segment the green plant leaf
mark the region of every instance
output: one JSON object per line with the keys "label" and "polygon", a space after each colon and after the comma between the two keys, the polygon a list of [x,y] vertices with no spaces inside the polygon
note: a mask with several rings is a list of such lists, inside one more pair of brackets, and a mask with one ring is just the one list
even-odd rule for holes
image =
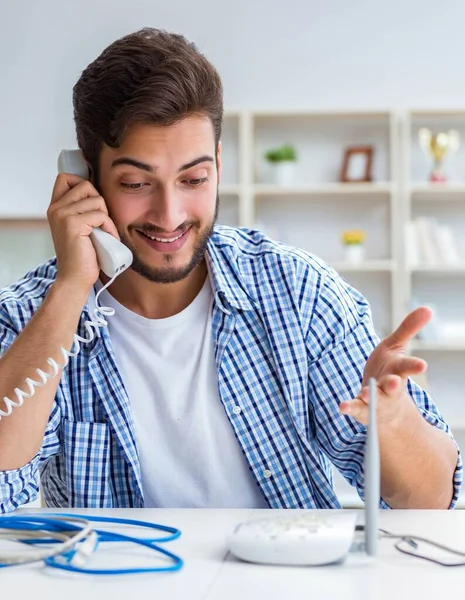
{"label": "green plant leaf", "polygon": [[285,144],[279,147],[271,149],[265,152],[265,157],[267,161],[274,163],[284,161],[297,161],[297,156],[295,148],[290,144]]}

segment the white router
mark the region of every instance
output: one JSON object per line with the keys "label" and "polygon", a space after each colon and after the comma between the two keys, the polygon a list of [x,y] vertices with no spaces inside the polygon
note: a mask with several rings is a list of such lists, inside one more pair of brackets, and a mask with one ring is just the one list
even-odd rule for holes
{"label": "white router", "polygon": [[[227,544],[230,551],[236,557],[245,561],[262,564],[316,566],[331,564],[343,561],[354,543],[357,513],[348,511],[340,511],[322,514],[317,510],[310,510],[293,515],[272,517],[240,523],[227,537]],[[364,550],[370,556],[376,556],[378,551],[378,524],[380,489],[380,461],[376,414],[377,400],[377,391],[376,380],[372,378],[369,382],[369,419],[365,455],[365,537]]]}

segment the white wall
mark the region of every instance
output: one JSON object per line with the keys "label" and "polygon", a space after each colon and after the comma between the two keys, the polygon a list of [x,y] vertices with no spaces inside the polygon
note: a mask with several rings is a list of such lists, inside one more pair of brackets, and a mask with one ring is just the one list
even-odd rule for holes
{"label": "white wall", "polygon": [[43,214],[48,204],[55,173],[55,162],[58,149],[75,145],[71,104],[71,88],[82,70],[111,41],[133,30],[149,25],[183,33],[198,44],[221,72],[225,87],[227,108],[294,108],[459,107],[465,105],[464,59],[465,55],[465,3],[461,0],[352,0],[232,0],[226,3],[221,0],[169,0],[27,0],[0,0],[0,214]]}

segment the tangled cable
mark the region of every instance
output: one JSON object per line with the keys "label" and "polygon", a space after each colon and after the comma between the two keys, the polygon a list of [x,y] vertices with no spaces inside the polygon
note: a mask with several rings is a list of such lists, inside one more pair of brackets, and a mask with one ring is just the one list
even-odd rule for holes
{"label": "tangled cable", "polygon": [[[42,561],[48,566],[78,573],[98,575],[114,575],[154,572],[176,571],[182,568],[184,561],[179,557],[158,545],[177,539],[181,534],[180,530],[172,527],[137,520],[65,514],[35,514],[4,516],[0,517],[0,539],[17,542],[23,545],[33,546],[33,549],[22,547],[18,552],[4,551],[0,550],[0,568]],[[91,555],[96,551],[100,544],[106,542],[127,542],[145,547],[169,559],[171,565],[151,567],[135,567],[120,569],[92,569],[85,566]],[[151,538],[140,538],[92,528],[91,522],[97,522],[138,527],[161,531],[167,534],[161,537]],[[37,549],[37,545],[46,545],[45,549]]]}

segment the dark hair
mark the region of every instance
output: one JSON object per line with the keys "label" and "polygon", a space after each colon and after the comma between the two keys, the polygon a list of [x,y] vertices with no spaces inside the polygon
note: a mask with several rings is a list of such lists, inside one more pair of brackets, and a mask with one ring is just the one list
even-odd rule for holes
{"label": "dark hair", "polygon": [[223,93],[221,79],[216,69],[198,50],[195,45],[181,35],[151,28],[145,28],[117,40],[107,47],[82,73],[73,90],[74,115],[78,144],[97,176],[98,159],[103,142],[110,147],[119,147],[128,128],[135,123],[148,123],[164,126],[171,125],[190,115],[199,114],[209,117],[213,126],[216,148],[220,139],[223,114]]}

